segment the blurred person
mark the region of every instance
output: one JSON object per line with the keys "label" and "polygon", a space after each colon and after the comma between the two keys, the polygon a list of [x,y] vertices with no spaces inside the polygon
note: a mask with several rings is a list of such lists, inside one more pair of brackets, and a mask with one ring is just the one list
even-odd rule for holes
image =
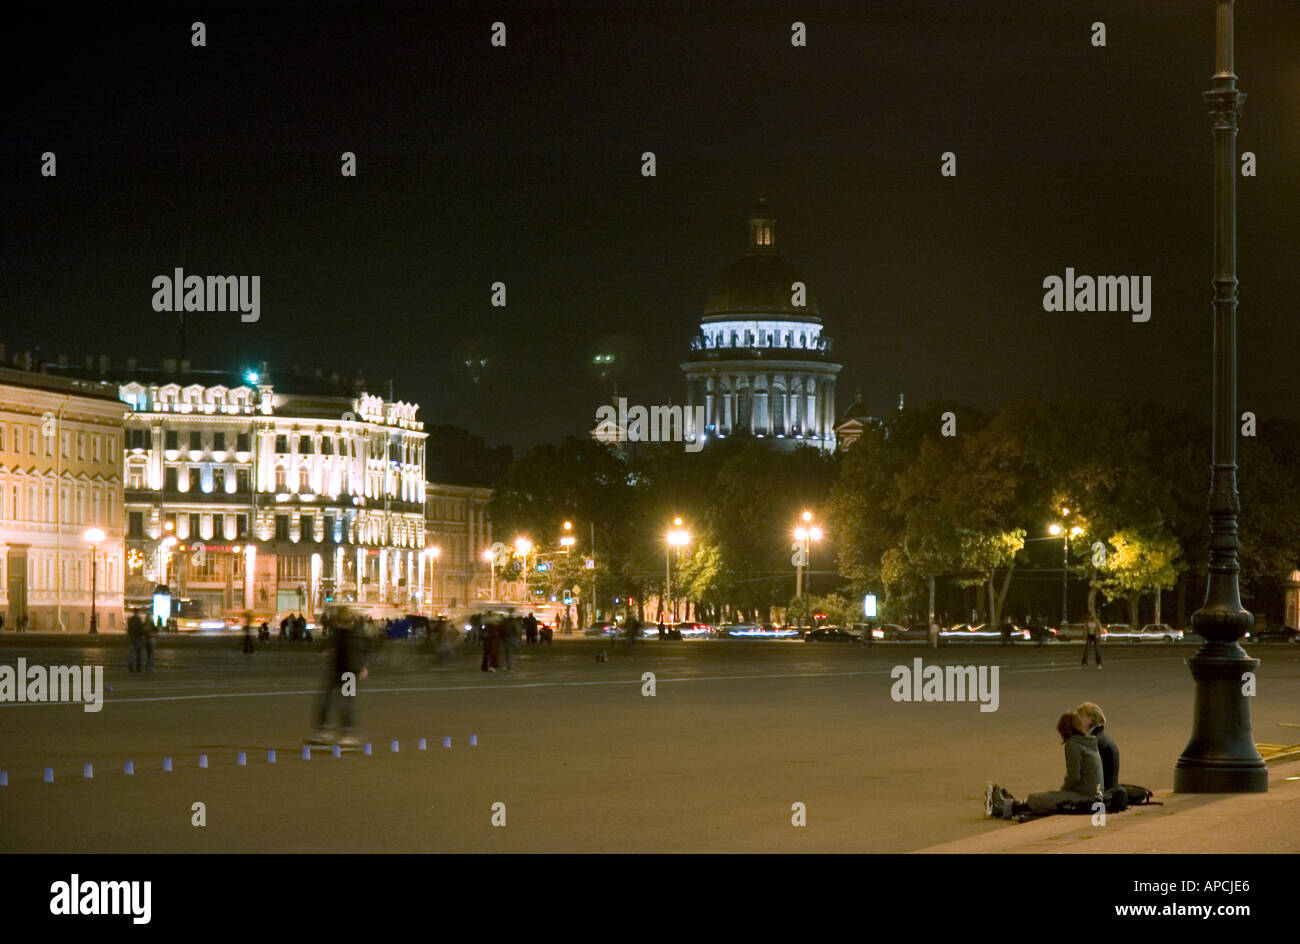
{"label": "blurred person", "polygon": [[1087,733],[1087,722],[1072,710],[1061,715],[1057,723],[1057,731],[1062,739],[1066,764],[1066,774],[1060,790],[1033,794],[1024,801],[1017,800],[1000,786],[992,782],[985,783],[985,818],[1018,819],[1022,821],[1035,815],[1047,815],[1079,809],[1090,811],[1091,803],[1103,799],[1103,770],[1096,737]]}
{"label": "blurred person", "polygon": [[157,627],[146,621],[144,639],[145,662],[144,671],[151,674],[154,670],[157,633],[162,631],[162,621],[160,617]]}
{"label": "blurred person", "polygon": [[128,641],[128,668],[131,673],[141,671],[144,663],[146,620],[141,609],[134,610],[127,623]]}
{"label": "blurred person", "polygon": [[500,655],[503,629],[501,615],[492,612],[485,620],[480,631],[483,649],[483,654],[481,664],[481,671],[494,672],[500,667]]}
{"label": "blurred person", "polygon": [[[309,743],[329,744],[337,740],[342,747],[353,747],[359,744],[357,736],[358,715],[357,702],[358,694],[357,683],[367,677],[368,671],[365,664],[366,640],[363,624],[358,614],[343,607],[335,607],[326,610],[325,619],[329,625],[332,644],[323,651],[322,655],[329,660],[324,689],[315,713],[315,731]],[[337,703],[341,736],[337,738],[330,726],[332,710]]]}
{"label": "blurred person", "polygon": [[254,648],[252,622],[252,614],[246,611],[244,615],[243,634],[243,646],[242,651],[246,654],[253,654]]}
{"label": "blurred person", "polygon": [[538,640],[538,620],[533,612],[529,612],[524,620],[525,638],[527,645],[537,644]]}
{"label": "blurred person", "polygon": [[503,639],[506,671],[513,671],[514,657],[520,645],[522,630],[522,622],[518,617],[512,616],[507,618],[503,626]]}
{"label": "blurred person", "polygon": [[1088,656],[1090,648],[1094,654],[1098,670],[1102,667],[1102,660],[1100,650],[1100,643],[1102,628],[1095,612],[1090,612],[1084,628],[1085,637],[1082,663],[1085,667],[1088,663]]}

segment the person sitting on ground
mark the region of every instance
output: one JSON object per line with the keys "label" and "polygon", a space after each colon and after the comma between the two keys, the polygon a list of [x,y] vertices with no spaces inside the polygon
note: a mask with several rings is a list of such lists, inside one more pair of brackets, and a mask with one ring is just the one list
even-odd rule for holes
{"label": "person sitting on ground", "polygon": [[1106,719],[1100,707],[1094,703],[1085,702],[1075,708],[1074,712],[1082,719],[1089,734],[1096,738],[1103,771],[1103,791],[1107,793],[1118,788],[1119,762],[1119,753],[1116,743],[1104,730]]}
{"label": "person sitting on ground", "polygon": [[995,783],[987,782],[985,790],[985,816],[1006,819],[1055,814],[1074,804],[1085,804],[1099,799],[1102,791],[1103,772],[1097,738],[1087,733],[1087,722],[1072,710],[1059,717],[1056,730],[1063,740],[1067,774],[1059,791],[1030,794],[1026,801],[1020,801]]}

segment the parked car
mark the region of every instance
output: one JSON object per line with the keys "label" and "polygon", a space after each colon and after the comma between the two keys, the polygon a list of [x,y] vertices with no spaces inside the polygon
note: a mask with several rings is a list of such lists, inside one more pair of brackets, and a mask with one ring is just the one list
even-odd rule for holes
{"label": "parked car", "polygon": [[590,625],[583,630],[584,635],[591,636],[605,637],[619,634],[621,631],[617,624],[611,621],[600,621]]}
{"label": "parked car", "polygon": [[855,635],[860,642],[865,642],[869,639],[879,640],[896,638],[897,634],[905,631],[902,626],[896,624],[859,622],[850,624],[846,630]]}
{"label": "parked car", "polygon": [[1036,643],[1043,643],[1055,641],[1058,637],[1058,630],[1054,627],[1048,626],[1044,624],[1035,622],[1030,624],[1026,627],[1029,633],[1029,638]]}
{"label": "parked car", "polygon": [[861,642],[859,636],[837,626],[824,626],[820,628],[808,631],[803,637],[804,642],[830,642],[853,643]]}
{"label": "parked car", "polygon": [[1246,636],[1249,641],[1263,643],[1300,643],[1300,631],[1295,628],[1283,625],[1267,625],[1262,628],[1256,627]]}

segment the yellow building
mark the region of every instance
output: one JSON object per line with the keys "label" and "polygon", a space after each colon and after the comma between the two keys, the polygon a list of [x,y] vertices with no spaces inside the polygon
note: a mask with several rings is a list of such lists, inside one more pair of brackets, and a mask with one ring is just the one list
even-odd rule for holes
{"label": "yellow building", "polygon": [[[0,367],[0,609],[6,631],[25,625],[31,631],[64,630],[86,632],[91,627],[92,581],[99,628],[107,632],[123,629],[123,505],[122,452],[124,407],[113,384],[55,376],[38,371]],[[104,532],[93,551],[86,534],[94,529]]]}

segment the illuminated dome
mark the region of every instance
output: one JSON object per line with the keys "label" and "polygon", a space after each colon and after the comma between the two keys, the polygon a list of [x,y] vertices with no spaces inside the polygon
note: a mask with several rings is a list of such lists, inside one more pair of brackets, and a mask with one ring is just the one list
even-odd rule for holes
{"label": "illuminated dome", "polygon": [[[780,256],[776,249],[774,220],[765,200],[761,200],[750,218],[748,245],[745,255],[727,267],[714,279],[708,294],[704,313],[706,322],[713,318],[728,318],[737,316],[787,318],[817,318],[820,314],[819,306],[800,273]],[[793,283],[805,283],[804,305],[798,307],[792,301]]]}

